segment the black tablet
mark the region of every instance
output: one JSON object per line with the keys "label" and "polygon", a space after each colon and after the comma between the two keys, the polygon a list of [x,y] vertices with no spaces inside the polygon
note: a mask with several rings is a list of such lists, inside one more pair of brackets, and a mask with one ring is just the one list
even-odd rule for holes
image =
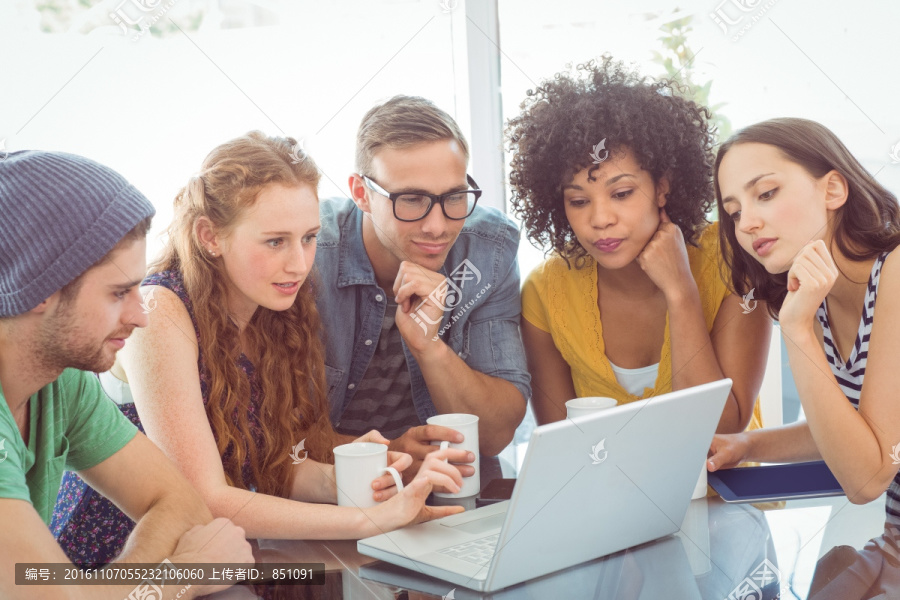
{"label": "black tablet", "polygon": [[815,498],[844,495],[843,490],[827,466],[823,461],[729,469],[708,473],[708,482],[726,502],[761,502],[807,498]]}

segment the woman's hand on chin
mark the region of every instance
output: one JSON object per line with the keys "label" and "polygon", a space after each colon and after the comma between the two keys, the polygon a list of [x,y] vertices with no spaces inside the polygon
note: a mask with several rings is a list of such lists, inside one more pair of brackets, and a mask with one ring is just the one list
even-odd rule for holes
{"label": "woman's hand on chin", "polygon": [[803,247],[788,272],[787,281],[787,294],[779,313],[779,319],[783,333],[790,337],[812,332],[816,311],[832,288],[838,276],[839,272],[823,240],[816,240]]}
{"label": "woman's hand on chin", "polygon": [[656,232],[637,258],[640,267],[663,293],[668,301],[678,298],[690,293],[697,294],[697,290],[690,267],[683,235],[679,227],[670,220],[664,208],[660,208],[660,222]]}

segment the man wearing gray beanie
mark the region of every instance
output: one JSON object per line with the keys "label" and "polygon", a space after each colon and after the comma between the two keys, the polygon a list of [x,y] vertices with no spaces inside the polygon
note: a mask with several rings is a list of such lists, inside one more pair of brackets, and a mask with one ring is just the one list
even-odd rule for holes
{"label": "man wearing gray beanie", "polygon": [[[138,522],[118,562],[158,564],[164,557],[176,563],[253,563],[252,553],[242,530],[226,519],[213,519],[202,499],[172,463],[104,396],[94,372],[108,371],[132,330],[149,322],[138,288],[145,271],[146,235],[155,210],[145,197],[118,173],[84,157],[58,152],[20,151],[0,160],[0,530],[5,535],[0,548],[0,598],[22,598],[42,595],[28,586],[15,586],[14,563],[68,563],[48,528],[64,469],[75,471]],[[164,586],[163,597],[193,598],[228,586],[194,586],[184,591],[183,584]],[[89,587],[90,598],[123,598],[136,588],[132,585],[104,585]],[[59,597],[87,597],[85,588],[68,586],[49,588]]]}

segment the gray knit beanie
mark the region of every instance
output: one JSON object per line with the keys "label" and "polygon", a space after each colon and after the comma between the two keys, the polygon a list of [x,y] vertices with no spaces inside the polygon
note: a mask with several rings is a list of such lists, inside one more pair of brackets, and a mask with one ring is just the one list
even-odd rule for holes
{"label": "gray knit beanie", "polygon": [[0,161],[0,317],[19,315],[30,310],[80,275],[110,252],[127,233],[143,220],[155,214],[155,209],[143,195],[123,177],[111,169],[81,156],[58,152],[21,151],[12,153]]}

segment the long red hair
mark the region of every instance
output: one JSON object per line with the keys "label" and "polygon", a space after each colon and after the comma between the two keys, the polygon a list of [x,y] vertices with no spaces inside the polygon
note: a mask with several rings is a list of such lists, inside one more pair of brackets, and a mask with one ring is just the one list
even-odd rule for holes
{"label": "long red hair", "polygon": [[[293,446],[305,438],[305,448],[313,459],[330,463],[333,459],[334,430],[329,418],[324,370],[324,351],[320,336],[321,322],[315,305],[316,281],[314,269],[298,293],[295,303],[286,311],[275,311],[259,306],[243,333],[257,360],[255,367],[261,389],[261,405],[258,417],[264,438],[259,448],[252,440],[248,419],[250,384],[237,362],[242,349],[237,328],[231,323],[226,310],[226,274],[222,262],[207,255],[197,234],[196,222],[203,216],[209,219],[217,231],[227,234],[244,212],[255,204],[260,192],[268,185],[309,186],[316,191],[320,176],[316,164],[291,137],[269,137],[256,130],[216,147],[203,161],[200,173],[178,192],[174,202],[174,217],[162,255],[150,267],[151,274],[174,269],[182,273],[187,294],[191,298],[199,332],[199,342],[208,375],[209,391],[206,413],[215,436],[229,485],[246,488],[250,482],[244,482],[241,468],[248,456],[256,489],[261,493],[286,497],[290,491],[292,463],[290,455]],[[230,448],[229,459],[223,459]]]}

